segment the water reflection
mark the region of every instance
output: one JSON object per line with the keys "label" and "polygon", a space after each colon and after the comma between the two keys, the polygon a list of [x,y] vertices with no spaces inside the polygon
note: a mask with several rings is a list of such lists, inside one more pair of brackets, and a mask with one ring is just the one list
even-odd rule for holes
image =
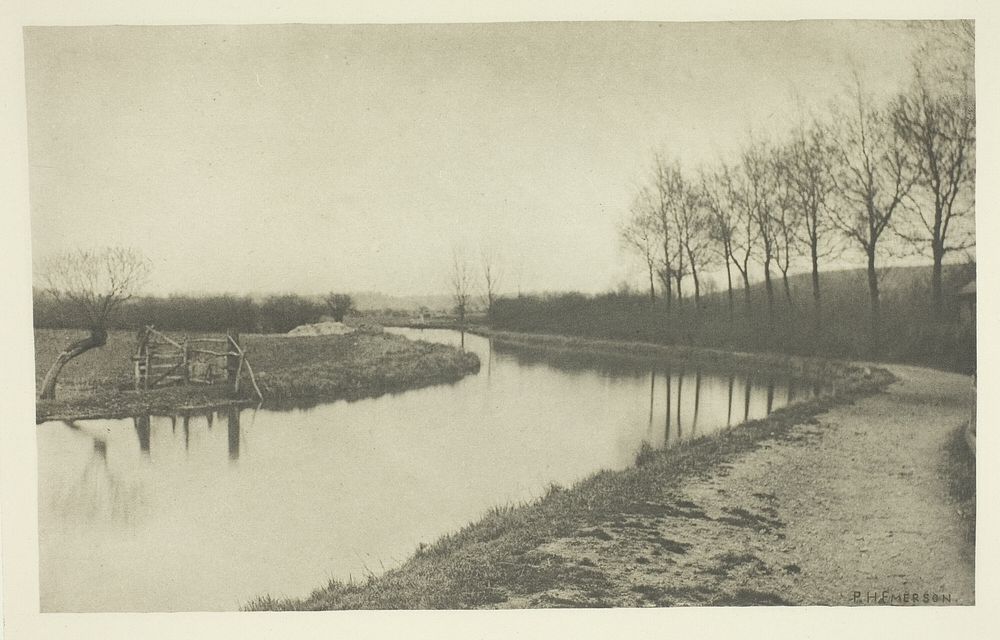
{"label": "water reflection", "polygon": [[728,379],[727,407],[726,422],[727,427],[731,426],[734,387],[735,383],[735,375],[730,375]]}
{"label": "water reflection", "polygon": [[751,392],[752,386],[750,377],[748,376],[745,382],[745,390],[744,409],[743,422],[749,420],[750,414]]}
{"label": "water reflection", "polygon": [[232,404],[227,411],[228,452],[230,461],[238,461],[240,454],[240,418],[241,412],[239,408]]}
{"label": "water reflection", "polygon": [[134,428],[138,437],[139,444],[141,452],[147,456],[150,454],[150,415],[146,415],[133,418]]}
{"label": "water reflection", "polygon": [[[419,542],[429,542],[480,517],[489,507],[538,497],[551,482],[567,485],[597,470],[630,466],[641,443],[666,447],[740,422],[740,393],[743,420],[763,417],[793,398],[809,397],[816,390],[797,381],[657,363],[574,354],[553,354],[492,347],[489,340],[469,334],[463,341],[487,366],[456,383],[370,398],[322,404],[306,410],[251,409],[238,407],[126,419],[43,424],[38,427],[41,596],[43,610],[232,610],[259,593],[302,597],[330,577],[344,578],[407,558]],[[457,332],[409,331],[410,337],[462,344]],[[226,427],[212,430],[217,420]]]}

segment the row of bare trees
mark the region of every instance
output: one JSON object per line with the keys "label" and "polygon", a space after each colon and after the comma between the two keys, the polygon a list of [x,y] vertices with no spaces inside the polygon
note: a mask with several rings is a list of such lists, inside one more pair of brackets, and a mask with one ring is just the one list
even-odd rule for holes
{"label": "row of bare trees", "polygon": [[932,307],[937,315],[943,308],[942,267],[949,253],[970,248],[974,243],[975,105],[970,62],[934,68],[925,52],[917,59],[909,86],[896,95],[880,101],[865,91],[860,81],[824,115],[816,115],[800,123],[779,140],[751,139],[734,159],[688,172],[678,160],[656,155],[647,181],[639,188],[620,233],[624,243],[642,258],[648,274],[650,299],[656,301],[658,284],[668,312],[685,301],[685,284],[691,284],[694,308],[700,310],[704,274],[725,271],[730,315],[734,312],[736,291],[742,285],[747,310],[751,305],[751,272],[762,273],[768,319],[774,320],[777,275],[789,308],[793,303],[788,273],[807,264],[811,271],[812,313],[818,329],[822,316],[819,271],[829,257],[855,254],[866,261],[872,347],[877,351],[880,320],[879,261],[887,255],[918,253],[932,258]]}
{"label": "row of bare trees", "polygon": [[492,322],[495,302],[498,298],[503,277],[502,265],[498,251],[492,247],[484,247],[480,250],[478,277],[477,270],[463,251],[456,246],[452,252],[452,259],[449,284],[455,311],[459,318],[459,325],[464,328],[467,316],[474,302],[477,292],[479,292],[487,313],[488,319]]}

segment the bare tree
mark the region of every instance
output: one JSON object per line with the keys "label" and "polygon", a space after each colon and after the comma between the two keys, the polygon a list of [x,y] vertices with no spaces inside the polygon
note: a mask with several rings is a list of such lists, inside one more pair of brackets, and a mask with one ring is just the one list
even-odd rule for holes
{"label": "bare tree", "polygon": [[455,307],[455,311],[458,315],[460,328],[463,334],[463,345],[464,343],[464,332],[466,324],[466,318],[473,295],[474,283],[474,276],[464,253],[454,247],[452,253],[451,287],[452,297]]}
{"label": "bare tree", "polygon": [[967,90],[970,86],[967,71],[958,77],[942,74],[935,78],[922,60],[918,59],[915,65],[914,79],[909,89],[897,97],[892,115],[895,126],[916,166],[917,178],[914,188],[906,199],[907,210],[911,214],[894,226],[897,233],[923,252],[929,253],[933,261],[932,274],[932,301],[935,312],[939,317],[943,309],[942,275],[944,259],[948,253],[974,247],[974,200],[976,132],[974,93]]}
{"label": "bare tree", "polygon": [[790,289],[788,274],[793,260],[798,252],[797,241],[798,229],[801,224],[801,217],[794,201],[794,190],[788,177],[789,155],[785,149],[777,148],[772,151],[771,159],[774,189],[773,206],[771,221],[775,244],[775,263],[781,273],[783,288],[787,305],[790,310],[794,305]]}
{"label": "bare tree", "polygon": [[55,399],[58,376],[68,362],[88,351],[106,344],[108,327],[118,314],[124,302],[133,296],[148,276],[151,267],[148,259],[131,249],[115,247],[93,250],[76,250],[54,256],[44,261],[40,270],[40,277],[46,286],[46,290],[71,317],[73,324],[88,331],[87,336],[70,344],[59,356],[46,375],[40,393],[40,399]]}
{"label": "bare tree", "polygon": [[700,175],[703,200],[708,212],[708,237],[714,242],[717,251],[726,268],[729,318],[732,319],[734,312],[734,294],[732,268],[735,261],[733,240],[738,222],[736,205],[732,200],[729,185],[729,168],[724,165],[719,169],[712,171],[703,170]]}
{"label": "bare tree", "polygon": [[908,156],[905,143],[898,128],[894,127],[887,109],[874,105],[857,80],[850,110],[838,115],[839,127],[837,133],[837,164],[833,173],[835,188],[844,204],[834,209],[832,218],[836,226],[866,255],[870,308],[870,341],[873,354],[879,354],[881,316],[877,261],[881,239],[912,188],[917,175]]}
{"label": "bare tree", "polygon": [[655,219],[662,251],[660,276],[664,286],[664,294],[667,312],[670,314],[674,287],[676,286],[678,305],[682,299],[681,283],[686,273],[683,245],[676,225],[676,211],[683,194],[683,182],[678,162],[667,163],[661,155],[655,157],[654,178],[654,187],[656,212]]}
{"label": "bare tree", "polygon": [[801,223],[797,228],[799,239],[805,245],[811,268],[814,321],[818,329],[821,322],[821,297],[819,271],[820,258],[832,251],[829,241],[831,226],[829,208],[832,204],[834,184],[832,174],[831,158],[835,157],[837,150],[832,147],[829,132],[825,127],[814,121],[810,126],[800,125],[792,131],[791,141],[786,150],[783,176],[790,190],[790,194],[797,208]]}
{"label": "bare tree", "polygon": [[655,212],[651,195],[647,189],[641,189],[632,202],[629,216],[622,225],[619,231],[622,242],[629,249],[636,252],[642,259],[648,271],[650,301],[656,303],[655,275],[657,270],[657,260],[658,242]]}
{"label": "bare tree", "polygon": [[494,320],[494,303],[498,294],[503,275],[501,263],[499,255],[495,247],[490,246],[488,247],[481,247],[480,254],[480,261],[483,279],[483,295],[487,308],[487,315],[490,322]]}
{"label": "bare tree", "polygon": [[742,167],[746,180],[745,204],[748,215],[756,227],[760,250],[758,258],[763,268],[768,314],[768,318],[773,320],[774,312],[774,295],[771,268],[776,256],[776,244],[775,227],[772,209],[774,205],[775,189],[773,165],[767,148],[762,142],[753,142],[742,152]]}
{"label": "bare tree", "polygon": [[727,171],[723,174],[729,201],[735,213],[732,229],[730,258],[740,274],[743,283],[745,298],[745,307],[748,314],[751,308],[751,291],[749,279],[749,263],[753,254],[759,234],[759,230],[756,224],[753,207],[746,178],[742,170]]}
{"label": "bare tree", "polygon": [[[675,211],[675,218],[679,241],[683,251],[694,289],[695,308],[698,312],[701,307],[701,290],[699,276],[699,269],[705,267],[710,260],[708,231],[709,213],[702,191],[682,180],[681,185],[681,196]],[[680,290],[680,283],[678,283],[678,293]]]}

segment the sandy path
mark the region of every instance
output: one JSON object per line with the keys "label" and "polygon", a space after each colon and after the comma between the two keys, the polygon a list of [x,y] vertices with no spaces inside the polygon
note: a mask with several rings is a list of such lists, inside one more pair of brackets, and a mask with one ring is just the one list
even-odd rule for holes
{"label": "sandy path", "polygon": [[587,568],[586,583],[517,598],[505,606],[588,605],[630,606],[680,604],[875,604],[908,604],[915,593],[919,603],[974,604],[974,564],[942,474],[947,437],[968,417],[973,388],[969,377],[913,367],[890,366],[898,379],[887,392],[836,408],[743,455],[709,475],[663,492],[662,500],[641,505],[631,513],[543,546],[539,551]]}

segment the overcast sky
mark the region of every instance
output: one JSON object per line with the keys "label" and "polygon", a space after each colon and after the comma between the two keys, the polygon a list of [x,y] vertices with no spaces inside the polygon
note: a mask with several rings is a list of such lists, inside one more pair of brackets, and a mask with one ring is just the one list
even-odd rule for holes
{"label": "overcast sky", "polygon": [[445,292],[453,246],[475,258],[484,244],[502,256],[506,289],[600,291],[641,274],[620,247],[615,230],[656,149],[663,148],[691,166],[731,154],[752,131],[783,131],[796,117],[799,102],[822,105],[844,90],[854,66],[872,89],[889,92],[905,80],[918,34],[897,24],[846,22],[792,23],[537,23],[477,25],[32,28],[25,33],[33,252],[36,260],[67,248],[112,244],[133,246],[153,259],[152,292],[322,292],[332,290],[377,290],[394,295]]}

